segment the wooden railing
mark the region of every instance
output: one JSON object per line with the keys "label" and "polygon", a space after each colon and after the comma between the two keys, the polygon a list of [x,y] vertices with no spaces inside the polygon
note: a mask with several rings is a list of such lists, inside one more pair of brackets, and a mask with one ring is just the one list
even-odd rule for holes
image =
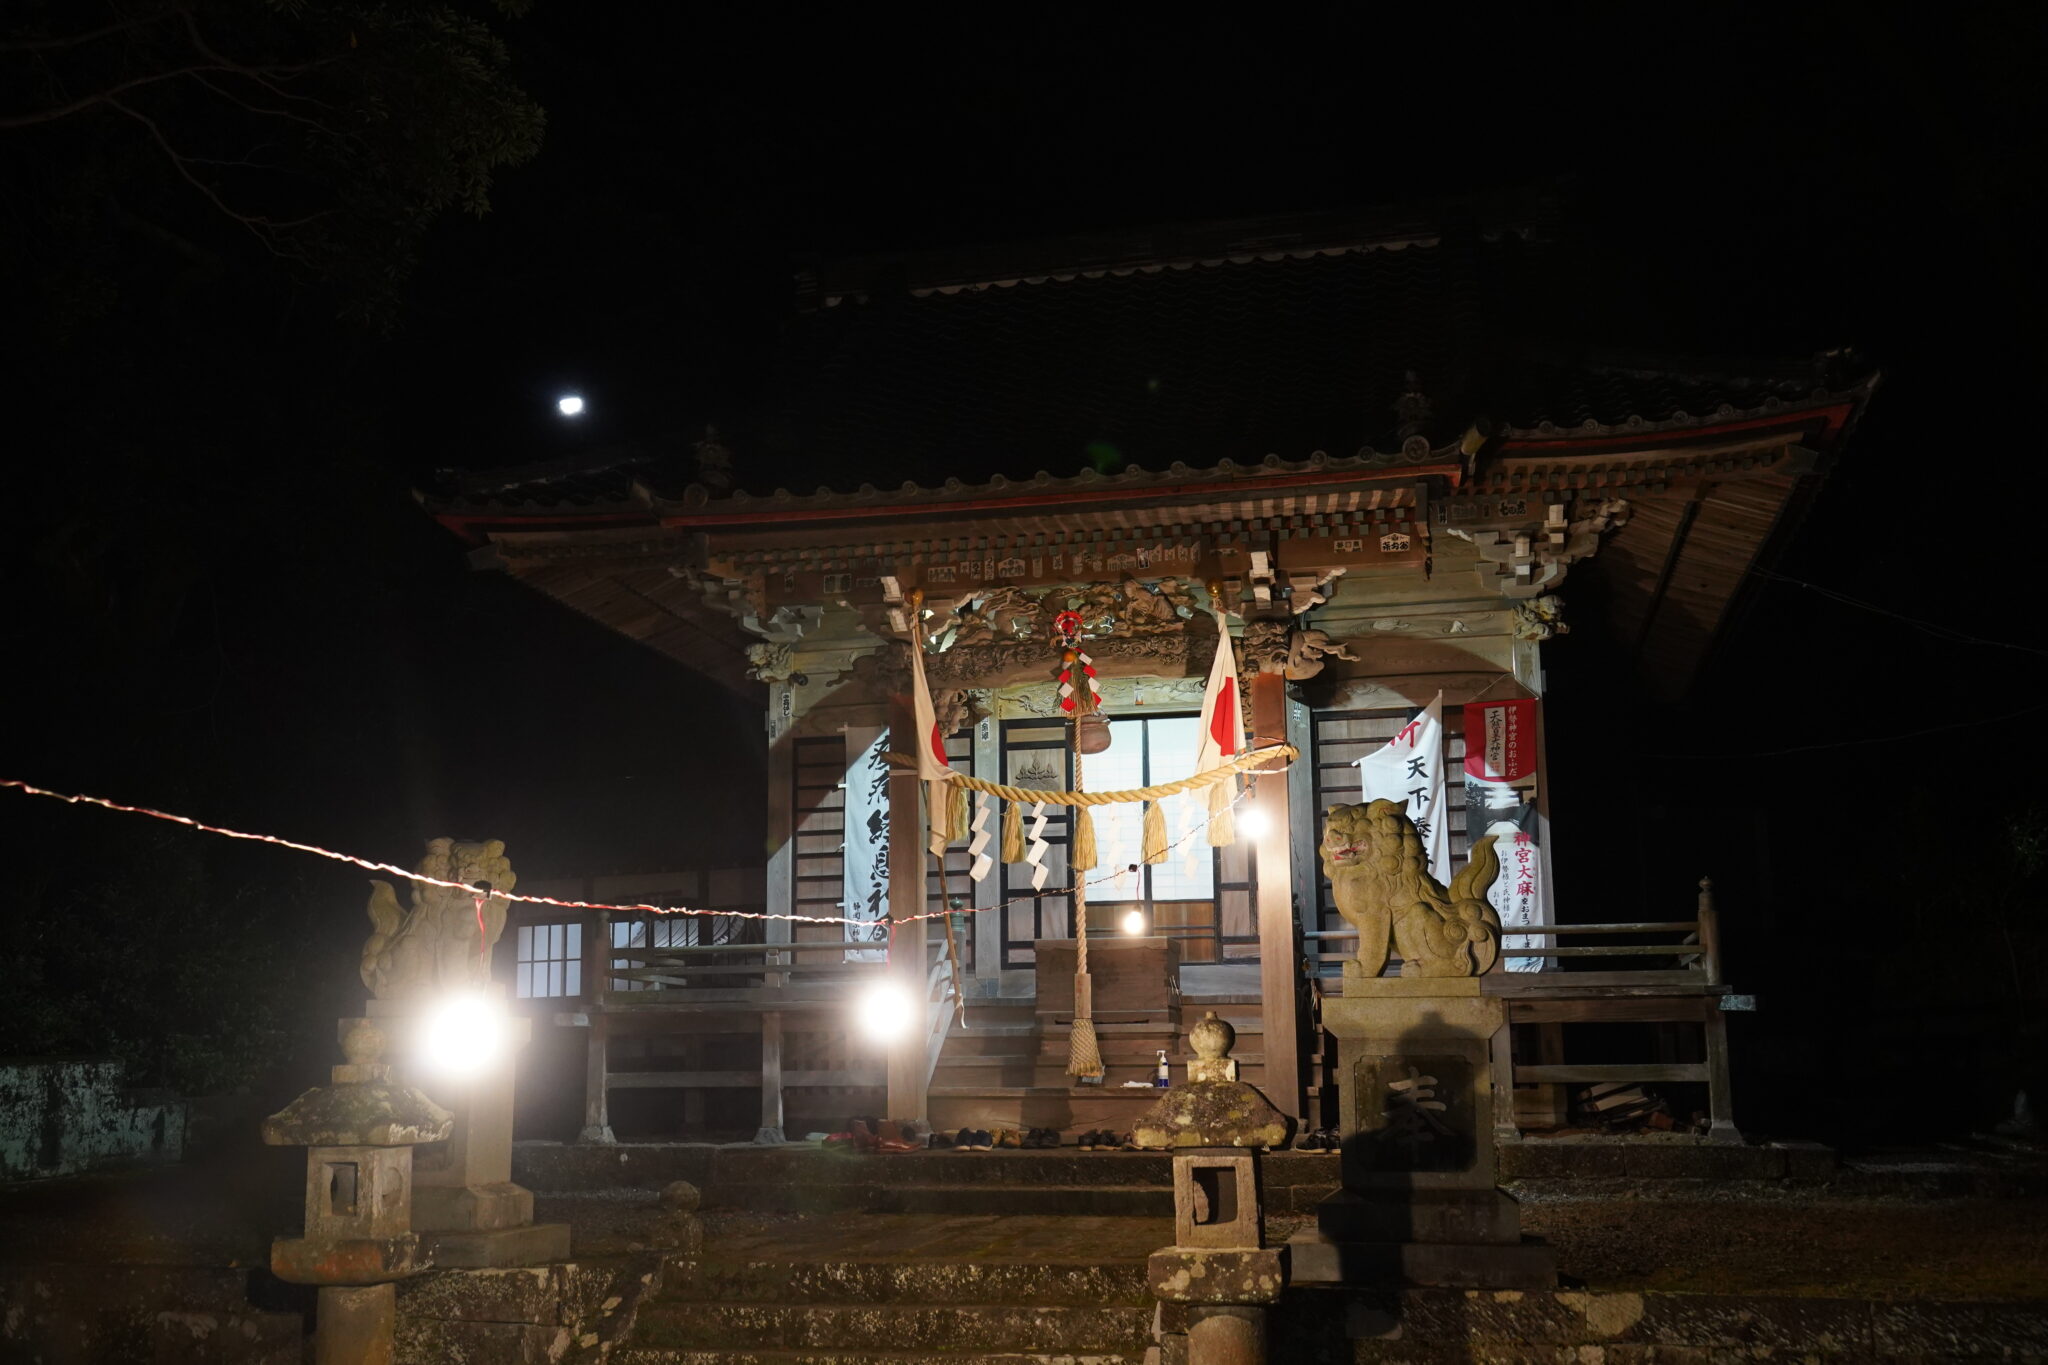
{"label": "wooden railing", "polygon": [[[1697,978],[1707,985],[1722,985],[1718,924],[1709,888],[1703,888],[1696,920],[1511,927],[1503,932],[1502,957],[1539,957],[1557,959],[1634,958],[1674,958],[1670,967],[1651,970]],[[1542,941],[1558,936],[1600,936],[1675,933],[1686,935],[1684,941],[1659,943],[1564,945],[1546,945]],[[1313,941],[1356,940],[1359,931],[1348,928],[1303,933],[1303,939]],[[1307,954],[1309,976],[1336,975],[1319,971],[1325,958],[1340,959],[1312,950]],[[1535,946],[1507,946],[1510,938],[1521,939]]]}

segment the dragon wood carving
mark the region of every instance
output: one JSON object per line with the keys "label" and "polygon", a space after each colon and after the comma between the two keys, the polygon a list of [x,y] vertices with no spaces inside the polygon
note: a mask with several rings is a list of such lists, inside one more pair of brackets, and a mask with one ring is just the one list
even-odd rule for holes
{"label": "dragon wood carving", "polygon": [[1498,917],[1484,896],[1500,868],[1491,835],[1473,844],[1468,863],[1446,888],[1431,876],[1420,836],[1401,806],[1391,800],[1376,800],[1366,805],[1338,805],[1328,808],[1321,858],[1341,915],[1360,935],[1355,957],[1344,962],[1345,980],[1379,977],[1391,950],[1400,953],[1402,976],[1459,977],[1485,974],[1497,967],[1501,932]]}

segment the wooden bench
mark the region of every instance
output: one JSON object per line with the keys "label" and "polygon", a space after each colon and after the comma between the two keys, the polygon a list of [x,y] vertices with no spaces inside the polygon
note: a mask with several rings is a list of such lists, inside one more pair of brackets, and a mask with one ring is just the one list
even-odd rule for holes
{"label": "wooden bench", "polygon": [[[1482,989],[1506,1001],[1509,1026],[1495,1042],[1492,1061],[1496,1094],[1511,1097],[1517,1085],[1558,1085],[1621,1082],[1698,1082],[1708,1087],[1711,1142],[1742,1142],[1733,1118],[1723,999],[1730,993],[1721,976],[1718,927],[1710,880],[1701,880],[1696,920],[1543,926],[1538,942],[1569,938],[1686,934],[1689,941],[1580,944],[1504,949],[1507,956],[1565,958],[1669,958],[1670,967],[1606,971],[1495,972],[1484,978]],[[1562,1056],[1559,1033],[1547,1026],[1540,1036],[1548,1042],[1539,1061],[1516,1061],[1512,1042],[1517,1025],[1546,1026],[1589,1022],[1694,1023],[1703,1029],[1704,1061],[1692,1063],[1657,1062],[1574,1064]],[[1496,1105],[1496,1125],[1506,1137],[1519,1132],[1513,1102]]]}

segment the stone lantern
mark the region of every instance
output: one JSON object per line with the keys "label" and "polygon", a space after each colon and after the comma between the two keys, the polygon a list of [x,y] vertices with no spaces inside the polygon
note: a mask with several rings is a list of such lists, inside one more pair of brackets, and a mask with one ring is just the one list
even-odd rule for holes
{"label": "stone lantern", "polygon": [[412,1227],[413,1145],[446,1140],[454,1118],[417,1090],[391,1085],[389,1066],[382,1061],[387,1039],[372,1020],[343,1020],[340,1037],[347,1063],[332,1068],[330,1085],[311,1089],[262,1124],[265,1143],[308,1147],[303,1235],[274,1241],[271,1267],[281,1280],[318,1286],[315,1365],[387,1365],[394,1357],[395,1281],[427,1268]]}
{"label": "stone lantern", "polygon": [[1188,1083],[1169,1092],[1133,1127],[1138,1146],[1173,1151],[1176,1245],[1154,1252],[1148,1260],[1148,1282],[1156,1299],[1184,1306],[1187,1314],[1186,1359],[1189,1365],[1259,1365],[1266,1360],[1266,1306],[1278,1300],[1287,1283],[1287,1250],[1265,1247],[1257,1150],[1286,1143],[1292,1124],[1254,1088],[1236,1079],[1236,1063],[1228,1057],[1235,1030],[1212,1012],[1190,1030],[1189,1039],[1198,1056],[1188,1064]]}

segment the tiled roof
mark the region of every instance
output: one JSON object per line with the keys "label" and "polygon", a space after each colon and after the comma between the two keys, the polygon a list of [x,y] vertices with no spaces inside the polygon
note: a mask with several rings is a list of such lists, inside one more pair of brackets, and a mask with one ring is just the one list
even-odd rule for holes
{"label": "tiled roof", "polygon": [[1412,243],[1365,251],[1239,260],[918,295],[907,291],[815,312],[800,322],[796,349],[784,371],[785,419],[779,446],[832,481],[919,482],[1070,472],[1088,466],[1254,463],[1270,453],[1297,460],[1317,451],[1349,455],[1365,446],[1398,450],[1396,405],[1410,370],[1446,416],[1463,406],[1487,331],[1475,251],[1508,250],[1506,243],[1469,248]]}
{"label": "tiled roof", "polygon": [[[1690,428],[1805,404],[1865,379],[1846,352],[1781,364],[1722,364],[1533,352],[1512,341],[1512,329],[1533,317],[1526,283],[1539,272],[1541,213],[1521,219],[1489,210],[1431,219],[1328,216],[1292,224],[1270,220],[820,266],[806,284],[810,307],[789,321],[770,403],[732,454],[741,501],[826,505],[894,500],[926,490],[951,495],[1066,486],[1078,475],[1147,484],[1193,478],[1239,478],[1253,468],[1391,468],[1439,459],[1476,420],[1515,439]],[[578,513],[703,503],[690,453],[626,449],[551,465],[462,477],[428,497],[438,509]],[[1396,406],[1411,385],[1431,404],[1421,441],[1405,440]]]}

